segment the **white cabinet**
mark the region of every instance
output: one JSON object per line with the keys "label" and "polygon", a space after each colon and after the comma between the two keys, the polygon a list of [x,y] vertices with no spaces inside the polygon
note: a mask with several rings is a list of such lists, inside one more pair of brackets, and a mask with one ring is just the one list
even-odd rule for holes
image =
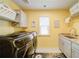
{"label": "white cabinet", "polygon": [[71,41],[67,40],[69,38],[66,38],[62,36],[60,36],[59,44],[60,46],[59,45],[60,50],[64,53],[66,57],[70,58],[71,56]]}
{"label": "white cabinet", "polygon": [[59,43],[59,47],[62,52],[64,52],[64,43],[63,39],[64,39],[61,35],[60,37],[59,40],[60,38]]}
{"label": "white cabinet", "polygon": [[22,27],[26,28],[27,26],[27,15],[21,10],[19,10],[18,9],[17,14],[18,12],[17,19],[19,22],[19,27]]}
{"label": "white cabinet", "polygon": [[21,15],[20,13],[21,17],[20,22],[20,27],[27,27],[27,19],[26,14],[22,11],[20,11]]}
{"label": "white cabinet", "polygon": [[72,43],[72,58],[79,58],[79,45],[75,43]]}
{"label": "white cabinet", "polygon": [[70,41],[66,39],[64,39],[64,43],[63,50],[64,48],[64,53],[69,59],[71,56],[71,41]]}
{"label": "white cabinet", "polygon": [[16,12],[13,10],[8,6],[6,4],[0,3],[0,18],[5,19],[11,21],[18,22],[15,20],[16,16]]}
{"label": "white cabinet", "polygon": [[[72,39],[68,38],[69,37],[60,36],[59,45],[60,50],[64,53],[66,57],[71,58],[79,58],[79,44],[75,42],[76,39]],[[71,40],[75,40],[73,41]]]}
{"label": "white cabinet", "polygon": [[74,16],[79,15],[79,2],[77,3],[70,8],[71,17],[72,16]]}

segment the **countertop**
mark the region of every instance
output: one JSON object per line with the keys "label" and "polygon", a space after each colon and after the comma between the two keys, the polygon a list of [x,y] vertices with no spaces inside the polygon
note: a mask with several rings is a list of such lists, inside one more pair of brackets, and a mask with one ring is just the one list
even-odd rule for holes
{"label": "countertop", "polygon": [[[65,38],[73,42],[74,43],[78,44],[79,46],[79,36],[75,36],[71,35],[68,33],[67,34],[63,33],[61,34],[60,35],[60,36]],[[67,37],[68,36],[70,37]],[[71,37],[72,37],[72,38],[71,39]]]}

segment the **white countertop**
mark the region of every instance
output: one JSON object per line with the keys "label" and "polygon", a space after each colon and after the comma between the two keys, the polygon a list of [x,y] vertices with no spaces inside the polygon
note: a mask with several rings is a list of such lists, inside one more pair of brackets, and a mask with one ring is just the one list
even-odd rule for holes
{"label": "white countertop", "polygon": [[66,36],[62,34],[59,36],[61,36],[68,39],[69,40],[77,44],[79,44],[79,37],[73,38],[66,37]]}

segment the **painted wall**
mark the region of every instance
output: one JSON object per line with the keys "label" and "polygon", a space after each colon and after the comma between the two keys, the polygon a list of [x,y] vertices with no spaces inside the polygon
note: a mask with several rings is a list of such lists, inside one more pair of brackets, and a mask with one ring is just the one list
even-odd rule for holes
{"label": "painted wall", "polygon": [[5,21],[2,19],[0,19],[0,35],[6,35],[14,32],[14,28],[11,26],[10,22],[6,21]]}
{"label": "painted wall", "polygon": [[[68,27],[68,25],[64,23],[64,20],[69,14],[67,10],[29,10],[25,11],[28,16],[28,31],[36,31],[38,34],[39,31],[39,17],[42,16],[46,16],[50,17],[50,35],[48,36],[40,36],[38,35],[38,48],[58,48],[59,44],[58,43],[58,38],[59,34],[63,32],[66,33],[67,33]],[[57,19],[58,19],[60,24],[59,27],[60,28],[55,28],[54,25],[54,20]],[[32,26],[32,21],[35,21],[36,22],[36,26],[34,29]]]}

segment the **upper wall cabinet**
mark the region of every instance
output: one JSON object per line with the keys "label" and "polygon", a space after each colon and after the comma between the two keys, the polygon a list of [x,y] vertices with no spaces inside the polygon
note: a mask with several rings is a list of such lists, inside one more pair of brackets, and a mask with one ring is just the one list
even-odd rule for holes
{"label": "upper wall cabinet", "polygon": [[7,5],[3,3],[0,3],[0,18],[3,19],[14,22],[18,22],[14,19],[16,18],[16,12],[13,10]]}
{"label": "upper wall cabinet", "polygon": [[75,16],[79,15],[79,2],[77,3],[70,8],[70,12],[72,17]]}
{"label": "upper wall cabinet", "polygon": [[21,10],[19,11],[17,11],[18,16],[17,14],[18,17],[17,18],[19,21],[19,26],[21,27],[25,27],[26,29],[27,25],[27,15]]}

